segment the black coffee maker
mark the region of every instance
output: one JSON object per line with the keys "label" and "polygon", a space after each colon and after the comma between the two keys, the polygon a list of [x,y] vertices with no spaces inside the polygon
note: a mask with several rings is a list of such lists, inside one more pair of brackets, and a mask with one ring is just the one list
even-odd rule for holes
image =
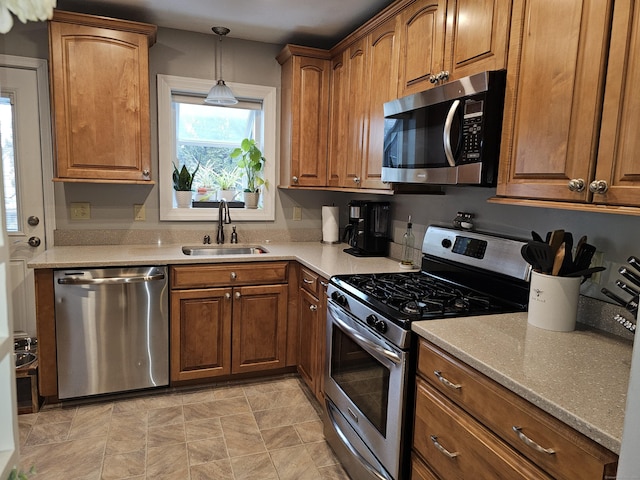
{"label": "black coffee maker", "polygon": [[343,251],[355,256],[387,256],[389,249],[389,226],[391,222],[390,211],[390,202],[363,201],[353,200],[348,204],[349,210],[349,222],[344,231],[343,240],[351,246]]}

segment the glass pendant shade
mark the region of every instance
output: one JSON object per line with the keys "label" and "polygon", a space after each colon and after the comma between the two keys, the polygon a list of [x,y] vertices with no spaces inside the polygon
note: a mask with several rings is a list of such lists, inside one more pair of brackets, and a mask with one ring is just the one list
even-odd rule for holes
{"label": "glass pendant shade", "polygon": [[219,105],[233,105],[238,103],[238,101],[235,97],[231,89],[225,84],[224,80],[221,79],[217,81],[217,84],[212,87],[207,96],[204,102],[208,104]]}
{"label": "glass pendant shade", "polygon": [[208,104],[223,106],[228,105],[233,105],[238,103],[231,89],[227,86],[222,78],[222,52],[221,54],[222,37],[228,34],[230,30],[225,27],[213,27],[212,31],[219,36],[219,45],[216,49],[216,67],[217,83],[210,90],[204,102]]}

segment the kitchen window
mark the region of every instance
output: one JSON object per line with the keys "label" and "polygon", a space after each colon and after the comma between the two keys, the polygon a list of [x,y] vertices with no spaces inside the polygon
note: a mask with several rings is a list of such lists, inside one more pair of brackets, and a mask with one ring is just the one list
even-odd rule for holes
{"label": "kitchen window", "polygon": [[[215,193],[211,193],[204,188],[211,187],[216,175],[233,173],[235,162],[230,159],[229,154],[245,137],[254,138],[260,147],[266,160],[263,174],[270,187],[262,189],[261,202],[258,209],[232,208],[231,215],[233,221],[257,221],[274,220],[276,172],[276,91],[275,87],[228,83],[239,100],[237,105],[223,107],[204,104],[204,99],[212,85],[213,81],[165,75],[157,75],[158,93],[159,176],[160,208],[160,219],[176,221],[209,221],[217,219],[217,208],[178,208],[174,200],[172,178],[174,163],[179,170],[185,164],[191,173],[200,161],[200,167],[193,184],[194,200],[214,200]],[[237,199],[242,200],[242,178],[237,181],[238,187]],[[200,192],[195,191],[200,186]]]}

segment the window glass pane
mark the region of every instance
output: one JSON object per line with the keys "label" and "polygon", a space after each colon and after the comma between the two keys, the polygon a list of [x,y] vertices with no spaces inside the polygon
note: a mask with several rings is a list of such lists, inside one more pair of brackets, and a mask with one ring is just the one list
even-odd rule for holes
{"label": "window glass pane", "polygon": [[15,168],[14,134],[13,129],[13,107],[10,97],[6,96],[3,93],[0,97],[0,136],[2,151],[3,173],[4,197],[6,217],[6,227],[8,232],[17,232],[19,228],[18,216],[17,187]]}

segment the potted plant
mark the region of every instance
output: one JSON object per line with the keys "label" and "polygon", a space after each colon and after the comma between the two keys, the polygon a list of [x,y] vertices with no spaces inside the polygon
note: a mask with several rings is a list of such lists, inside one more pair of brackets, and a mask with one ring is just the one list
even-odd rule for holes
{"label": "potted plant", "polygon": [[200,166],[200,162],[192,173],[190,173],[184,164],[179,171],[174,162],[173,180],[173,184],[177,206],[181,208],[185,208],[191,206],[192,192],[192,186],[194,178],[198,171]]}
{"label": "potted plant", "polygon": [[247,180],[246,188],[244,190],[244,194],[245,208],[257,208],[260,192],[262,186],[268,186],[266,181],[262,175],[265,159],[257,145],[254,139],[244,138],[241,143],[241,146],[233,150],[230,155],[232,159],[238,159],[237,164],[238,168],[243,169]]}
{"label": "potted plant", "polygon": [[204,202],[217,200],[216,174],[212,166],[206,165],[201,165],[196,181],[196,194],[195,201],[199,201]]}
{"label": "potted plant", "polygon": [[235,167],[232,169],[223,169],[215,174],[216,182],[219,188],[218,197],[219,199],[223,199],[227,201],[232,201],[236,195],[236,187],[237,187],[242,175],[242,171]]}

